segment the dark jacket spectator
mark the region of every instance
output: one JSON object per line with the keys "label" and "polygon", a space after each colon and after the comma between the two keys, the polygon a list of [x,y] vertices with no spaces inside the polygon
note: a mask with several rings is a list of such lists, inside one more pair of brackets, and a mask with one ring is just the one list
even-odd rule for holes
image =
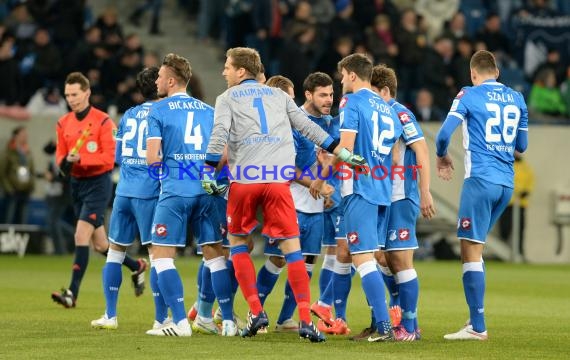
{"label": "dark jacket spectator", "polygon": [[451,61],[453,54],[453,43],[451,39],[441,37],[436,40],[432,49],[429,49],[423,62],[423,84],[427,89],[431,91],[434,97],[434,103],[441,108],[448,108],[450,104],[453,91],[454,80],[451,76]]}
{"label": "dark jacket spectator", "polygon": [[417,121],[426,122],[431,121],[442,122],[445,118],[445,112],[433,104],[433,97],[432,93],[428,90],[424,88],[419,90],[416,95],[416,99],[414,104],[412,107],[412,111],[416,117]]}

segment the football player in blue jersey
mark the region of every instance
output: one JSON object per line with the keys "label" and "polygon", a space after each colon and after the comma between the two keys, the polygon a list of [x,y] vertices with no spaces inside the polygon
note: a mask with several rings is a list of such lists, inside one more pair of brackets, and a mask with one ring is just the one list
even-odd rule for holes
{"label": "football player in blue jersey", "polygon": [[376,331],[366,339],[370,342],[393,340],[393,334],[385,302],[384,285],[382,277],[377,269],[374,254],[385,240],[389,209],[391,203],[392,185],[389,177],[385,176],[386,169],[391,168],[392,148],[402,132],[402,127],[395,111],[381,98],[372,91],[370,83],[373,65],[369,58],[361,54],[352,54],[342,59],[337,66],[342,76],[343,93],[347,94],[340,101],[340,144],[363,155],[370,167],[363,170],[358,168],[341,170],[351,176],[343,176],[341,180],[341,188],[344,228],[352,261],[362,280],[362,284],[367,300],[375,315]]}
{"label": "football player in blue jersey", "polygon": [[474,86],[463,88],[454,99],[446,119],[436,137],[438,176],[444,180],[450,180],[454,169],[452,160],[447,151],[451,136],[455,129],[462,124],[463,132],[463,144],[465,152],[465,176],[459,206],[457,235],[461,244],[461,258],[463,265],[463,284],[465,296],[469,309],[470,319],[458,332],[445,335],[446,340],[487,340],[488,336],[484,316],[485,271],[482,255],[487,235],[509,202],[513,191],[513,172],[514,151],[524,152],[528,144],[528,111],[522,94],[497,81],[499,73],[494,56],[491,52],[480,50],[473,55],[470,62],[471,79]]}
{"label": "football player in blue jersey", "polygon": [[[152,67],[143,70],[137,76],[137,86],[145,99],[144,103],[133,107],[126,111],[121,119],[117,130],[116,139],[117,143],[115,161],[120,167],[120,176],[116,191],[110,220],[109,237],[110,245],[105,266],[103,268],[103,287],[106,303],[105,314],[100,318],[91,322],[92,327],[103,329],[116,329],[118,325],[116,314],[118,294],[122,281],[121,265],[126,255],[126,249],[134,242],[137,232],[142,245],[150,248],[152,220],[159,192],[158,182],[148,176],[146,160],[146,139],[148,128],[147,115],[153,103],[158,99],[156,86],[155,82],[158,76],[158,68]],[[144,273],[133,273],[133,280],[137,285],[144,284]],[[156,291],[156,272],[151,267],[151,287],[154,295]],[[167,310],[164,306],[163,313],[165,319]],[[161,298],[156,298],[155,301],[164,302]]]}
{"label": "football player in blue jersey", "polygon": [[396,293],[397,303],[390,302],[390,313],[396,341],[413,341],[419,339],[419,330],[417,320],[417,306],[419,291],[417,274],[413,264],[413,254],[418,245],[415,228],[417,218],[420,212],[424,218],[429,219],[436,215],[430,190],[430,165],[428,149],[422,130],[411,111],[395,100],[397,89],[397,79],[394,70],[383,65],[378,65],[373,68],[371,84],[374,91],[382,97],[396,112],[403,128],[402,136],[397,143],[397,149],[392,170],[392,196],[387,235],[383,251],[377,253],[384,280],[392,298]]}
{"label": "football player in blue jersey", "polygon": [[177,247],[184,247],[186,243],[186,229],[189,221],[198,244],[202,247],[206,266],[210,268],[214,291],[222,308],[223,316],[222,336],[234,336],[238,331],[233,319],[233,309],[229,275],[223,253],[220,234],[212,197],[208,196],[201,185],[204,167],[205,154],[213,125],[214,109],[203,102],[186,95],[185,89],[191,76],[191,68],[187,59],[175,54],[167,54],[158,73],[157,85],[158,95],[166,98],[153,105],[148,116],[149,130],[147,141],[147,162],[150,166],[148,171],[157,175],[161,182],[161,190],[155,212],[152,231],[153,261],[157,272],[159,289],[172,313],[172,322],[165,322],[146,332],[150,335],[165,336],[190,336],[192,332],[185,313],[182,281],[174,264],[174,259]]}

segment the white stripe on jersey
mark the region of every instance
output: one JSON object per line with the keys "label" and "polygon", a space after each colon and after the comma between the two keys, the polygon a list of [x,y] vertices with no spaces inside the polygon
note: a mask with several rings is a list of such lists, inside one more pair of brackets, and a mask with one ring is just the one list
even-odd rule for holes
{"label": "white stripe on jersey", "polygon": [[[395,176],[392,184],[392,194],[391,201],[392,203],[396,201],[401,200],[406,198],[405,189],[405,179],[401,179],[399,176]],[[406,151],[413,151],[407,147],[402,141],[398,141],[397,144],[399,148],[400,157],[396,163],[392,165],[403,166],[404,164]],[[394,176],[392,173],[391,176]]]}
{"label": "white stripe on jersey", "polygon": [[342,173],[343,175],[343,180],[340,181],[341,185],[341,197],[345,197],[354,193],[354,181],[353,183],[354,175],[354,171],[347,166],[348,165],[343,165],[342,168],[345,169],[349,169],[351,172],[349,179],[345,180],[344,177],[344,172]]}
{"label": "white stripe on jersey", "polygon": [[448,114],[448,116],[454,116],[458,118],[463,121],[464,121],[464,116],[459,113],[454,111],[450,111]]}
{"label": "white stripe on jersey", "polygon": [[464,163],[465,171],[465,177],[463,178],[469,178],[470,176],[472,164],[471,159],[471,152],[469,149],[469,141],[470,141],[468,128],[467,123],[465,120],[462,124],[463,140],[463,144],[465,151]]}

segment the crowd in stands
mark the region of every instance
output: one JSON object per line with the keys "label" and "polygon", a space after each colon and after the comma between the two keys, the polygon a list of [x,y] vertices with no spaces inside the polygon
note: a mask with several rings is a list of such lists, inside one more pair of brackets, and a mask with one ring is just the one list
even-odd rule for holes
{"label": "crowd in stands", "polygon": [[[552,19],[570,14],[570,5],[567,1],[545,0],[511,0],[497,1],[475,0],[260,0],[200,1],[197,7],[196,2],[180,0],[181,4],[198,13],[198,38],[204,41],[219,39],[226,48],[241,46],[256,47],[260,52],[269,76],[280,74],[293,80],[297,99],[302,99],[302,81],[308,73],[319,70],[333,75],[336,81],[337,101],[341,94],[336,64],[343,57],[352,52],[368,53],[376,63],[383,63],[396,68],[399,82],[399,100],[413,107],[417,115],[419,106],[424,109],[421,118],[441,121],[453,98],[462,87],[471,85],[468,61],[475,50],[484,49],[494,52],[505,74],[504,81],[526,95],[533,113],[564,117],[570,116],[567,102],[570,97],[566,76],[568,63],[555,48],[541,48],[534,71],[527,71],[519,53],[525,45],[519,38],[514,19],[541,18]],[[544,68],[556,71],[556,82],[544,82]],[[429,113],[439,117],[425,116]],[[433,110],[425,111],[426,106]]]}
{"label": "crowd in stands", "polygon": [[[201,41],[221,44],[222,48],[249,46],[259,49],[269,77],[278,73],[293,80],[297,98],[302,100],[302,81],[308,73],[319,70],[334,76],[337,101],[341,91],[336,65],[341,58],[352,52],[368,53],[376,63],[384,63],[396,69],[399,81],[399,99],[412,107],[422,120],[441,120],[455,95],[463,86],[470,85],[469,58],[476,49],[487,49],[495,53],[500,63],[504,81],[526,95],[531,113],[555,117],[568,117],[570,110],[570,68],[565,54],[555,47],[541,49],[533,70],[529,71],[519,55],[521,45],[513,28],[513,18],[552,18],[570,14],[570,3],[555,0],[287,0],[178,0],[178,6],[197,19],[197,38]],[[8,0],[0,3],[0,78],[4,79],[0,93],[0,115],[19,118],[47,111],[61,113],[66,107],[60,88],[66,74],[71,71],[81,71],[87,75],[92,85],[92,104],[105,110],[112,105],[121,113],[142,100],[134,85],[134,75],[144,67],[157,64],[160,60],[159,54],[144,49],[139,34],[124,34],[116,9],[110,7],[97,16],[93,15],[85,0]],[[139,25],[143,7],[153,7],[153,14],[159,13],[161,2],[144,0],[134,12],[123,20]],[[158,28],[158,17],[153,15],[149,33],[156,35],[165,35]],[[201,96],[200,88],[196,88],[197,97]]]}

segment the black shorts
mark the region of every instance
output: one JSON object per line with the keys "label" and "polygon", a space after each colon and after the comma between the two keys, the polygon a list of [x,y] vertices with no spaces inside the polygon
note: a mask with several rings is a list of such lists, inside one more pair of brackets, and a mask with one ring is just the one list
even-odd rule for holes
{"label": "black shorts", "polygon": [[104,224],[104,216],[112,194],[112,182],[110,172],[91,177],[83,178],[71,178],[71,191],[75,215],[80,220],[86,221],[91,224],[96,228]]}

